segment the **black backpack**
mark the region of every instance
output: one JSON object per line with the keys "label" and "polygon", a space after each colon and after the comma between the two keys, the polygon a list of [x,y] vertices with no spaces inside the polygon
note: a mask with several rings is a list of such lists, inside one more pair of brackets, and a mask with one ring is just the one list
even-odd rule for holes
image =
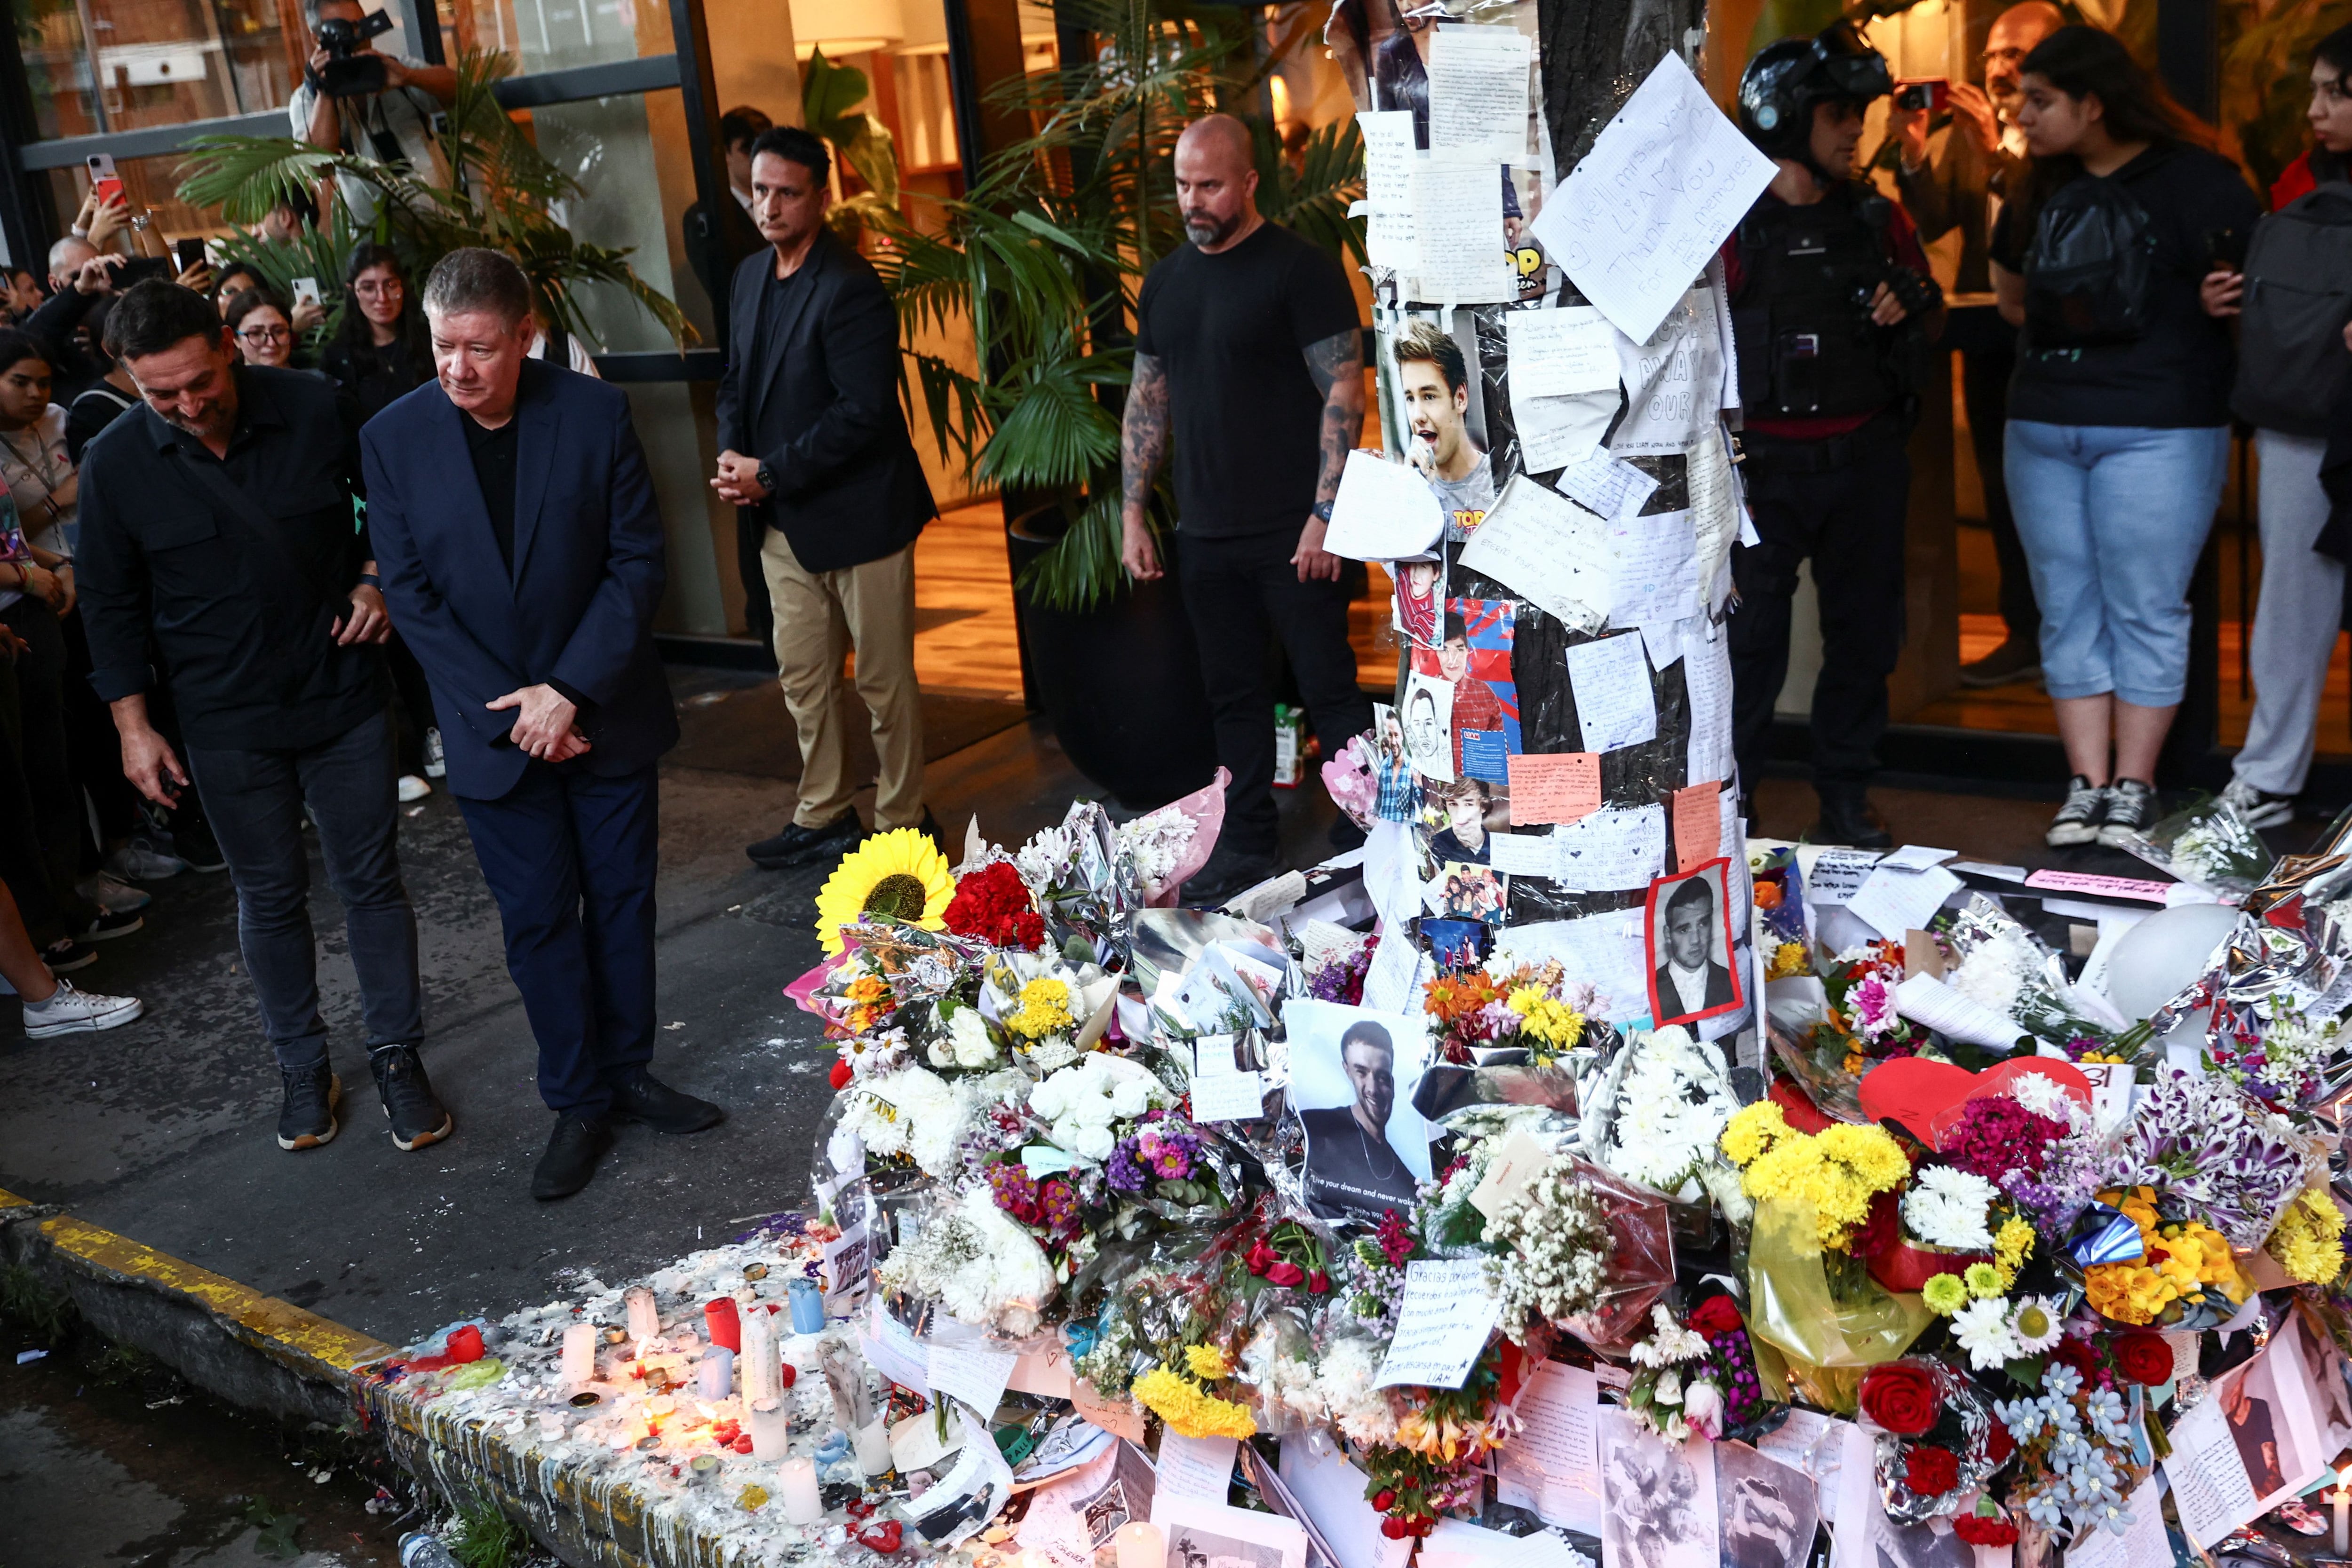
{"label": "black backpack", "polygon": [[2027,341],[2033,350],[2078,348],[2133,341],[2146,329],[2157,241],[2145,209],[2116,179],[2085,176],[2066,183],[2043,204],[2024,264]]}
{"label": "black backpack", "polygon": [[2352,379],[2352,351],[2347,351],[2341,333],[2352,315],[2352,183],[2323,183],[2255,225],[2248,249],[2242,306],[2239,371],[2231,407],[2237,417],[2262,429],[2310,437],[2329,434],[2330,413]]}

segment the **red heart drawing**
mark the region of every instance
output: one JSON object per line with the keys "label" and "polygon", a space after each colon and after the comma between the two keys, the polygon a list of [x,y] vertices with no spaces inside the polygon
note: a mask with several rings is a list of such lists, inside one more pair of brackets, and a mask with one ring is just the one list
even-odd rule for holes
{"label": "red heart drawing", "polygon": [[1864,1075],[1857,1094],[1864,1113],[1875,1120],[1895,1119],[1916,1136],[1932,1137],[1941,1130],[1937,1121],[1969,1099],[2007,1093],[2017,1077],[2037,1074],[2050,1079],[2078,1103],[2088,1106],[2093,1097],[2090,1082],[2074,1064],[2053,1058],[2028,1057],[2009,1060],[1978,1074],[1950,1064],[1915,1058],[1897,1059],[1881,1063]]}

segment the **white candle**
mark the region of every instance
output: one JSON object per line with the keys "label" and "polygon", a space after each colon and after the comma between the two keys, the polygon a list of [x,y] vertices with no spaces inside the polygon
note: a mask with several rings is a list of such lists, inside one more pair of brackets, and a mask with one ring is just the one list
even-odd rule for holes
{"label": "white candle", "polygon": [[593,1380],[595,1374],[595,1349],[597,1331],[593,1323],[582,1322],[569,1325],[564,1332],[562,1349],[561,1379],[567,1391],[576,1392]]}
{"label": "white candle", "polygon": [[824,1513],[814,1460],[804,1457],[786,1458],[778,1468],[779,1489],[788,1521],[798,1526],[821,1522]]}
{"label": "white candle", "polygon": [[565,1433],[564,1418],[561,1412],[550,1410],[540,1412],[538,1419],[541,1437],[550,1440],[561,1439]]}
{"label": "white candle", "polygon": [[752,1440],[754,1457],[762,1459],[781,1459],[789,1452],[789,1416],[781,1399],[772,1396],[746,1406],[745,1427]]}
{"label": "white candle", "polygon": [[741,1352],[737,1364],[738,1383],[746,1404],[777,1397],[782,1392],[778,1347],[772,1315],[763,1310],[747,1310],[741,1320]]}
{"label": "white candle", "polygon": [[1115,1536],[1117,1568],[1165,1568],[1164,1534],[1160,1527],[1144,1521],[1132,1521],[1118,1529]]}
{"label": "white candle", "polygon": [[2331,1495],[2333,1509],[2333,1523],[2332,1542],[2335,1555],[2341,1558],[2352,1554],[2352,1486],[2339,1480],[2339,1485]]}
{"label": "white candle", "polygon": [[659,1336],[661,1330],[659,1316],[653,1291],[646,1286],[634,1286],[625,1291],[624,1299],[629,1336],[639,1343]]}
{"label": "white candle", "polygon": [[723,1346],[714,1345],[705,1352],[698,1368],[698,1392],[701,1399],[713,1401],[726,1398],[732,1392],[734,1354]]}
{"label": "white candle", "polygon": [[883,1475],[892,1468],[886,1419],[878,1417],[855,1433],[855,1448],[860,1468],[869,1478]]}

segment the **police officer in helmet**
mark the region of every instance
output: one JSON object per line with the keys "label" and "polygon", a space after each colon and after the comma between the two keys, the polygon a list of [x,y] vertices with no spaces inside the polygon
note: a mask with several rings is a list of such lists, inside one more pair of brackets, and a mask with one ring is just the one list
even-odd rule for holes
{"label": "police officer in helmet", "polygon": [[1811,841],[1885,848],[1893,839],[1866,800],[1887,715],[1886,683],[1902,648],[1908,461],[1906,449],[1930,331],[1940,326],[1941,298],[1911,223],[1897,205],[1854,177],[1865,106],[1892,87],[1885,60],[1843,21],[1815,37],[1783,39],[1759,52],[1739,84],[1741,129],[1779,170],[1724,250],[1739,370],[1747,493],[1759,542],[1733,553],[1738,603],[1729,623],[1734,684],[1734,740],[1743,789],[1753,789],[1789,657],[1791,606],[1801,564],[1810,557],[1818,592],[1824,658],[1811,702],[1812,775],[1822,810]]}

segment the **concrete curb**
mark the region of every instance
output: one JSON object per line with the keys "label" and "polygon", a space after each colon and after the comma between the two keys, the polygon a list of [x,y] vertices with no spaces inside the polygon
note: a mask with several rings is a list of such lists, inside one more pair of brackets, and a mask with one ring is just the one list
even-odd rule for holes
{"label": "concrete curb", "polygon": [[225,1404],[282,1419],[343,1427],[362,1414],[400,1465],[455,1505],[489,1500],[574,1568],[721,1568],[736,1555],[719,1539],[689,1532],[669,1510],[649,1510],[634,1489],[569,1472],[546,1459],[528,1437],[510,1437],[478,1420],[455,1421],[372,1375],[396,1348],[284,1301],[0,1189],[0,1262],[26,1269],[47,1288],[67,1295],[86,1322],[110,1340],[144,1351]]}

